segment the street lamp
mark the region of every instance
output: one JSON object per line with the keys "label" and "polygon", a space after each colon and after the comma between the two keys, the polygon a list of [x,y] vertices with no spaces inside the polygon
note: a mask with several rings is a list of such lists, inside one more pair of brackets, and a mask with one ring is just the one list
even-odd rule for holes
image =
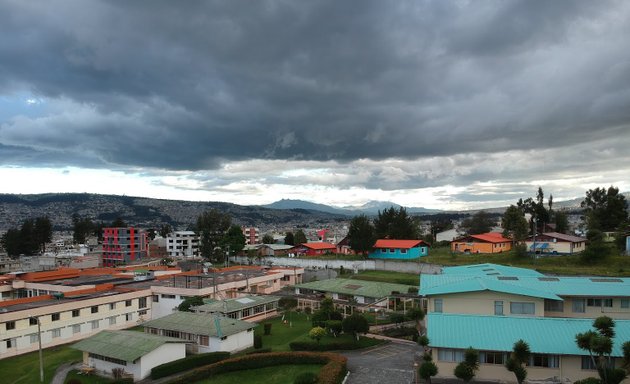
{"label": "street lamp", "polygon": [[43,360],[42,348],[41,335],[41,324],[39,318],[40,317],[30,316],[29,320],[33,319],[37,322],[38,330],[38,336],[39,356],[40,378],[40,382],[44,382]]}

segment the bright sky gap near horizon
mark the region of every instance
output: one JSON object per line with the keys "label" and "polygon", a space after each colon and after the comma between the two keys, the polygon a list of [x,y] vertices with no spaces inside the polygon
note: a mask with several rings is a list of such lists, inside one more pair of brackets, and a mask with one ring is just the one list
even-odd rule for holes
{"label": "bright sky gap near horizon", "polygon": [[8,1],[0,2],[0,193],[85,192],[189,200],[225,201],[244,205],[269,203],[285,197],[338,206],[360,205],[370,200],[388,200],[404,206],[444,209],[468,209],[503,206],[534,195],[539,185],[557,201],[582,197],[588,188],[615,186],[626,193],[630,186],[630,1],[333,1],[152,1]]}

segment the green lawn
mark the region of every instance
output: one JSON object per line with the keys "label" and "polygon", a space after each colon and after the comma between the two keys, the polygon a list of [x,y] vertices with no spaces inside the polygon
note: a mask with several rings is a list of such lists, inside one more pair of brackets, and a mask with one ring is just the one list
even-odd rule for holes
{"label": "green lawn", "polygon": [[374,270],[368,271],[362,271],[357,274],[349,276],[350,278],[370,281],[375,281],[409,285],[417,287],[419,284],[419,275],[417,274],[397,272]]}
{"label": "green lawn", "polygon": [[[2,383],[13,384],[24,384],[39,383],[39,362],[38,351],[30,353],[0,360],[0,372],[2,372]],[[82,360],[82,352],[71,348],[67,345],[50,348],[43,350],[44,368],[44,382],[48,384],[51,380],[57,367],[63,363],[78,362]]]}
{"label": "green lawn", "polygon": [[586,265],[582,263],[579,255],[547,256],[535,259],[530,257],[522,258],[516,257],[513,251],[506,252],[498,254],[471,254],[451,253],[449,247],[438,247],[429,249],[429,256],[421,258],[421,262],[432,263],[449,266],[464,265],[483,263],[491,263],[508,265],[525,268],[535,269],[542,273],[565,275],[590,275],[613,276],[630,276],[630,266],[628,263],[630,257],[617,255],[611,256],[593,265]]}
{"label": "green lawn", "polygon": [[[255,329],[255,335],[262,335],[263,345],[263,349],[271,348],[273,352],[284,351],[290,351],[289,344],[294,341],[312,341],[308,336],[308,333],[312,327],[312,323],[309,316],[307,320],[307,315],[303,313],[291,312],[291,322],[292,326],[283,322],[282,317],[278,317],[261,322],[261,325]],[[338,341],[353,340],[352,335],[342,335],[336,338],[328,335],[320,340],[320,344],[325,344]],[[382,343],[382,341],[365,337],[361,337],[359,344],[363,348]],[[271,335],[264,335],[264,322],[268,322],[272,324]],[[287,315],[286,319],[288,322],[289,318]]]}
{"label": "green lawn", "polygon": [[318,373],[322,366],[320,365],[283,365],[251,370],[246,370],[222,374],[196,383],[200,384],[204,383],[211,384],[235,384],[248,383],[271,384],[292,384],[297,376],[303,372],[309,372]]}

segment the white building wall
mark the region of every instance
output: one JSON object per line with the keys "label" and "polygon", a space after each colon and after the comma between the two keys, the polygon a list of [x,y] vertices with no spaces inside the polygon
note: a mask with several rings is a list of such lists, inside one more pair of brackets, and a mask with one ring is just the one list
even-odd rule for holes
{"label": "white building wall", "polygon": [[149,375],[154,367],[186,357],[186,350],[185,343],[167,343],[163,345],[144,356],[140,359],[140,363],[138,367],[138,373],[134,372],[134,379],[143,379]]}
{"label": "white building wall", "polygon": [[215,337],[211,337],[209,341],[209,346],[199,346],[199,353],[211,352],[224,351],[233,353],[253,346],[254,330],[244,331],[233,335],[227,336],[225,340],[221,340]]}

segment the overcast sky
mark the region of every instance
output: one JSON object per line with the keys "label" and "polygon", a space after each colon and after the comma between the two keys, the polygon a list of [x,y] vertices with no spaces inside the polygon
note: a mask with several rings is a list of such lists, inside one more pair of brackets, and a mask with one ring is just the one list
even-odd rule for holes
{"label": "overcast sky", "polygon": [[630,192],[630,2],[626,1],[323,1],[41,1],[0,1],[0,193],[89,192],[194,200],[226,201],[241,204],[266,204],[284,197],[340,206],[362,204],[370,200],[388,200],[403,205],[446,209],[479,208],[511,204],[521,197],[534,196],[539,185],[557,201],[582,196],[588,188],[613,185]]}

